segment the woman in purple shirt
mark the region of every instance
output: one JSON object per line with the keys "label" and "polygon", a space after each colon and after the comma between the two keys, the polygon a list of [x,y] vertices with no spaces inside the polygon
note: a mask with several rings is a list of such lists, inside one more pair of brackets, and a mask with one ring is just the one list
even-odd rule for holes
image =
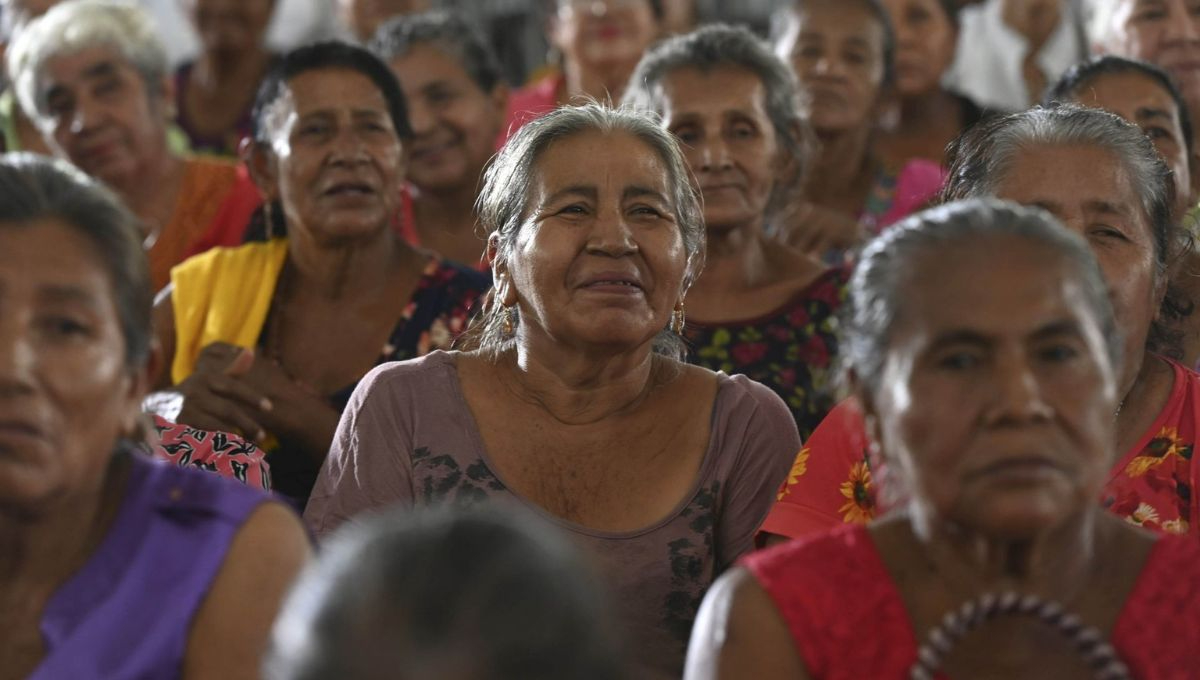
{"label": "woman in purple shirt", "polygon": [[135,220],[110,193],[66,164],[39,156],[0,156],[0,661],[0,679],[119,678],[255,678],[271,622],[291,581],[310,550],[300,523],[287,509],[250,488],[215,476],[154,461],[134,451],[131,441],[141,429],[140,403],[160,355],[151,342],[149,274]]}

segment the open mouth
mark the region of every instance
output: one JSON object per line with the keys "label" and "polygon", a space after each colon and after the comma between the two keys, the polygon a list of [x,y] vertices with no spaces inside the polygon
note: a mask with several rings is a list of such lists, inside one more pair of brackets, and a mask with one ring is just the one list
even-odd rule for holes
{"label": "open mouth", "polygon": [[347,181],[337,183],[324,190],[323,195],[333,197],[347,197],[370,196],[376,193],[370,185],[364,182]]}

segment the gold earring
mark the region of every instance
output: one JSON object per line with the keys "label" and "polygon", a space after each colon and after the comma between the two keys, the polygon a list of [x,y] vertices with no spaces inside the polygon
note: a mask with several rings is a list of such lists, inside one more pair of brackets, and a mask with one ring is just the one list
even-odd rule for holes
{"label": "gold earring", "polygon": [[685,314],[684,305],[681,301],[672,312],[671,321],[671,331],[679,335],[682,335],[685,324]]}
{"label": "gold earring", "polygon": [[517,321],[517,312],[515,306],[505,307],[503,314],[504,316],[502,329],[505,336],[510,336],[514,334]]}

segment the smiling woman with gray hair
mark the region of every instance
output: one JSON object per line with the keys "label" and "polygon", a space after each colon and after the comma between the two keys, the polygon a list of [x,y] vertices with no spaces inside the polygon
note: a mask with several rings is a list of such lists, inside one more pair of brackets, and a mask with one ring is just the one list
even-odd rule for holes
{"label": "smiling woman with gray hair", "polygon": [[700,204],[675,139],[647,115],[590,105],[558,110],[524,127],[505,147],[487,173],[479,205],[482,223],[491,234],[489,251],[496,287],[462,351],[380,367],[363,380],[346,410],[305,517],[319,535],[359,514],[388,504],[408,507],[495,499],[530,506],[572,534],[595,561],[618,598],[618,615],[644,677],[679,678],[686,641],[701,597],[712,580],[752,546],[752,537],[800,444],[788,408],[769,389],[742,376],[728,376],[680,362],[679,314],[687,289],[704,259]]}

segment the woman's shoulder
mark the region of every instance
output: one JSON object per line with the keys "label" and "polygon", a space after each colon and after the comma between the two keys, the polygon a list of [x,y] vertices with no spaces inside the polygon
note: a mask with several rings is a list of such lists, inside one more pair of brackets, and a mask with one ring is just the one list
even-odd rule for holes
{"label": "woman's shoulder", "polygon": [[1200,597],[1200,572],[1195,568],[1200,561],[1200,543],[1194,537],[1172,536],[1167,535],[1156,540],[1131,592],[1126,600],[1112,635],[1113,642],[1135,676],[1150,678],[1185,677],[1176,674],[1180,669],[1194,667],[1196,650],[1200,643],[1200,610],[1194,604]]}
{"label": "woman's shoulder", "polygon": [[450,378],[457,379],[457,361],[462,353],[455,351],[434,350],[420,357],[406,360],[381,363],[369,371],[358,384],[357,392],[379,392],[419,394],[425,392],[430,382],[443,382]]}
{"label": "woman's shoulder", "polygon": [[133,468],[143,468],[144,472],[136,477],[135,496],[141,499],[154,511],[175,521],[187,516],[189,523],[219,522],[239,526],[259,505],[272,500],[267,493],[207,471],[181,467],[168,462],[149,458],[141,454],[134,454]]}

